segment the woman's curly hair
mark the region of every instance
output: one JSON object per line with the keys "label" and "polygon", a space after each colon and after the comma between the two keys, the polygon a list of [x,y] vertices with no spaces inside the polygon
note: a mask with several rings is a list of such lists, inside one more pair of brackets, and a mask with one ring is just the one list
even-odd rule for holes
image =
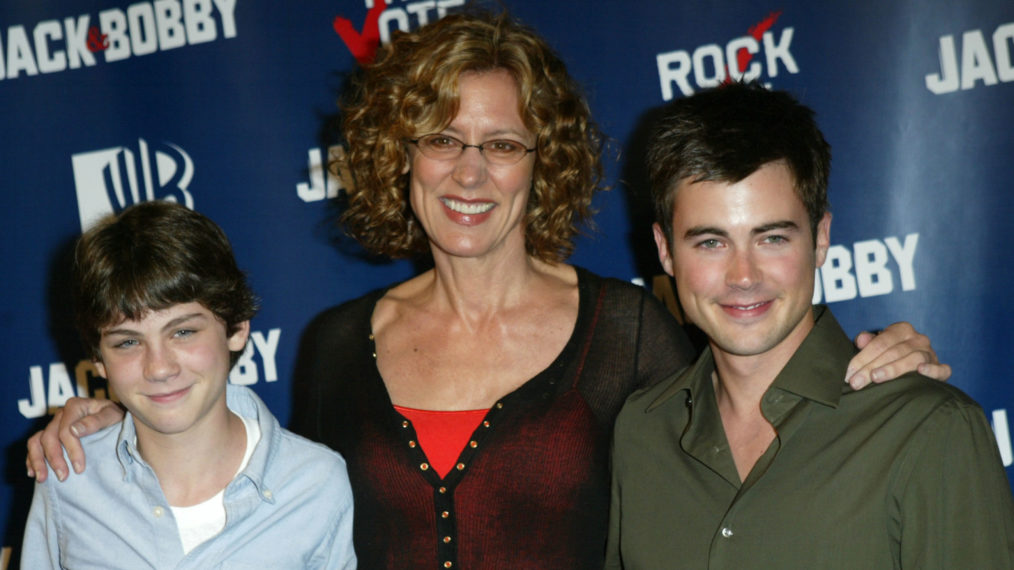
{"label": "woman's curly hair", "polygon": [[382,47],[375,62],[364,69],[343,105],[343,131],[349,149],[330,166],[345,180],[347,205],[341,219],[347,231],[372,253],[398,258],[429,252],[429,243],[409,204],[406,141],[424,134],[438,132],[447,127],[455,117],[459,106],[458,79],[462,73],[506,69],[519,85],[521,117],[526,127],[538,137],[532,186],[524,222],[527,253],[543,261],[563,261],[574,250],[572,241],[580,225],[590,221],[592,197],[602,183],[601,135],[578,88],[560,58],[534,31],[504,14],[472,13],[451,15],[411,33],[396,33],[389,45]]}

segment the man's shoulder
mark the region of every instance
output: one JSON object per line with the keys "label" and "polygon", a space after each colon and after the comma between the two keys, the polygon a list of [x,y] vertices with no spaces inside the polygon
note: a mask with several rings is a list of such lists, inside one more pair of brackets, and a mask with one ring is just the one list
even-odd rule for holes
{"label": "man's shoulder", "polygon": [[981,410],[981,406],[973,399],[959,388],[949,383],[938,381],[916,373],[909,373],[891,381],[870,386],[858,392],[850,392],[849,397],[861,397],[867,404],[893,408],[896,412],[922,416],[939,409],[960,409]]}
{"label": "man's shoulder", "polygon": [[893,434],[885,437],[901,437],[909,448],[935,447],[952,438],[960,438],[984,431],[989,431],[987,419],[981,406],[972,398],[955,386],[912,373],[882,384],[869,386],[858,392],[850,392],[843,396],[840,405],[854,421],[886,434]]}

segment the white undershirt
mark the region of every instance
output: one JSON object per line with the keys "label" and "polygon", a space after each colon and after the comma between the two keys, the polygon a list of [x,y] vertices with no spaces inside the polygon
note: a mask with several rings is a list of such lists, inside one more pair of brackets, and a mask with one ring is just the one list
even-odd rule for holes
{"label": "white undershirt", "polygon": [[[216,535],[224,528],[226,521],[226,513],[224,503],[224,488],[215,495],[202,503],[186,507],[179,507],[171,506],[185,554],[189,553],[195,547]],[[241,416],[246,433],[246,447],[242,461],[236,473],[237,476],[246,466],[261,436],[258,424],[253,420]]]}

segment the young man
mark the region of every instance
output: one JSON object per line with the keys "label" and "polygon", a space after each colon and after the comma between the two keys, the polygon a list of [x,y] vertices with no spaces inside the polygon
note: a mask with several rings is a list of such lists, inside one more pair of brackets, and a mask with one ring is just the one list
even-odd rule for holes
{"label": "young man", "polygon": [[709,337],[709,347],[688,371],[632,396],[620,413],[615,430],[613,498],[607,568],[1014,568],[1014,505],[992,432],[980,408],[956,388],[915,374],[857,392],[839,381],[855,349],[826,307],[811,307],[815,273],[827,254],[831,219],[826,195],[830,151],[809,110],[783,92],[771,92],[755,85],[733,84],[672,103],[649,148],[649,166],[658,222],[654,228],[661,263],[675,279],[682,309]]}
{"label": "young man", "polygon": [[55,477],[37,485],[25,533],[22,568],[217,568],[223,565],[264,568],[354,568],[356,562],[351,541],[352,499],[343,459],[333,451],[283,430],[261,400],[249,388],[227,385],[229,371],[245,347],[256,303],[222,230],[207,218],[174,203],[149,201],[104,220],[83,235],[76,247],[73,285],[78,327],[99,371],[128,412],[123,421],[82,442],[93,461],[91,469],[58,485]]}

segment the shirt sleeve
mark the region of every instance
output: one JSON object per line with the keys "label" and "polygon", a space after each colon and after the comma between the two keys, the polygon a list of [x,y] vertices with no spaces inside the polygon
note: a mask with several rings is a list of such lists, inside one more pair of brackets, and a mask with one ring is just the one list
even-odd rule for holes
{"label": "shirt sleeve", "polygon": [[939,569],[960,568],[1014,568],[1014,501],[993,433],[981,409],[973,403],[955,399],[947,402],[934,411],[921,431],[922,440],[913,451],[908,473],[898,491],[897,517],[901,566],[907,568]]}
{"label": "shirt sleeve", "polygon": [[[25,531],[21,554],[21,569],[53,569],[60,568],[60,555],[57,524],[56,520],[57,510],[54,504],[55,499],[51,494],[51,489],[45,484],[36,483]],[[50,480],[54,480],[55,475],[50,472]]]}

